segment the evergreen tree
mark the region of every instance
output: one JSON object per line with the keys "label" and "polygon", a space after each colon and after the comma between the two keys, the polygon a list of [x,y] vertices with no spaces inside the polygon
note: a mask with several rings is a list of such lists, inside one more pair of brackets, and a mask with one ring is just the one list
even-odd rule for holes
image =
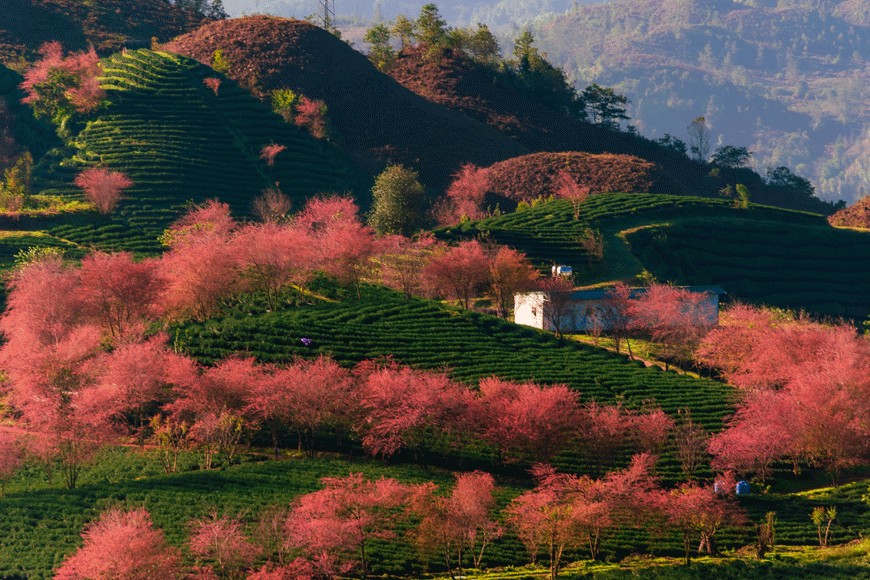
{"label": "evergreen tree", "polygon": [[416,31],[416,25],[414,21],[409,20],[405,15],[401,14],[396,17],[396,21],[391,30],[391,32],[400,40],[400,48],[403,49],[412,44],[418,37]]}
{"label": "evergreen tree", "polygon": [[389,27],[384,24],[377,24],[367,31],[364,37],[364,42],[369,43],[371,47],[368,53],[368,58],[382,71],[388,70],[392,65],[396,57],[395,52],[390,43],[391,35]]}
{"label": "evergreen tree", "polygon": [[380,235],[400,234],[406,236],[413,234],[422,224],[424,213],[423,207],[424,189],[418,180],[418,173],[401,165],[393,165],[388,167],[377,177],[372,191],[373,195],[373,208],[368,221],[376,233]]}
{"label": "evergreen tree", "polygon": [[446,21],[442,19],[437,7],[435,4],[430,3],[423,6],[419,17],[416,24],[417,35],[420,42],[430,45],[440,45],[444,44],[448,37],[449,30],[446,25]]}

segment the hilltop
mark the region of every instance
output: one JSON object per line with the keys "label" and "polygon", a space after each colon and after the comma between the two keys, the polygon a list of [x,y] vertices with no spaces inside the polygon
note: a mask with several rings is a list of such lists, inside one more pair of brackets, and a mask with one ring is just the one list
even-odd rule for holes
{"label": "hilltop", "polygon": [[178,9],[164,0],[138,0],[131,2],[124,0],[100,0],[96,2],[81,0],[4,0],[3,8],[0,12],[0,61],[16,61],[20,58],[32,59],[39,48],[44,42],[59,41],[67,50],[86,50],[91,43],[101,55],[106,55],[128,46],[149,47],[153,37],[161,43],[195,28],[207,20],[195,13]]}
{"label": "hilltop", "polygon": [[387,160],[414,167],[425,185],[443,190],[449,181],[449,176],[466,163],[486,165],[528,152],[526,148],[485,124],[419,96],[377,70],[367,58],[328,32],[305,21],[263,16],[262,15],[210,23],[165,45],[165,49],[189,56],[210,64],[216,50],[221,50],[229,63],[227,74],[265,101],[275,89],[289,89],[313,99],[323,100],[327,106],[329,119],[343,147],[354,155],[368,161],[373,173],[380,171]]}
{"label": "hilltop", "polygon": [[[81,198],[81,190],[71,182],[82,168],[102,164],[128,175],[133,182],[115,214],[97,217],[90,213],[70,214],[23,220],[17,227],[32,230],[45,229],[56,238],[86,246],[93,244],[104,250],[162,251],[158,238],[167,225],[179,217],[190,203],[200,203],[216,197],[230,205],[237,216],[251,216],[252,200],[277,183],[297,208],[315,194],[354,192],[364,198],[368,183],[341,150],[288,124],[238,85],[189,57],[143,49],[116,54],[104,62],[104,76],[98,80],[107,94],[107,107],[80,132],[72,137],[64,149],[55,149],[38,164],[33,175],[36,190],[64,198]],[[272,144],[283,147],[270,166],[261,157],[261,149]],[[217,92],[204,84],[205,78],[221,78]]]}
{"label": "hilltop", "polygon": [[546,198],[556,194],[555,180],[560,170],[564,170],[583,187],[589,187],[589,194],[609,192],[637,192],[687,194],[689,190],[665,174],[654,164],[629,155],[593,154],[578,152],[544,152],[517,157],[494,164],[488,168],[490,191],[514,201],[530,201],[541,197]]}
{"label": "hilltop", "polygon": [[832,225],[840,227],[859,228],[870,229],[870,197],[864,197],[851,206],[847,207],[828,217],[828,220]]}

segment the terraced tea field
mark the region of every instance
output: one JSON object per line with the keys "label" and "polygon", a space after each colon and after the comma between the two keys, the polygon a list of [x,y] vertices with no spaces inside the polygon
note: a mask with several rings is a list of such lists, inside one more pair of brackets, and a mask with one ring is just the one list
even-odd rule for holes
{"label": "terraced tea field", "polygon": [[[761,206],[738,209],[729,201],[653,194],[614,194],[595,195],[583,204],[579,220],[574,220],[571,205],[566,201],[551,201],[513,213],[436,231],[443,238],[458,238],[485,235],[526,253],[535,264],[546,272],[553,263],[573,266],[578,274],[576,282],[581,285],[639,278],[646,270],[659,280],[684,285],[720,285],[734,298],[756,303],[807,310],[814,313],[838,316],[864,317],[870,314],[870,275],[863,266],[870,254],[870,233],[831,227],[822,216]],[[579,240],[587,228],[601,231],[604,248],[604,263],[589,259]]]}
{"label": "terraced tea field", "polygon": [[826,227],[752,220],[698,220],[667,225],[654,225],[636,230],[626,236],[632,249],[647,269],[660,279],[680,284],[717,284],[743,300],[783,307],[800,308],[827,315],[865,318],[870,313],[870,272],[863,266],[870,258],[870,233]]}
{"label": "terraced tea field", "polygon": [[[127,174],[135,184],[127,191],[116,215],[102,218],[95,217],[49,228],[50,234],[77,244],[95,245],[103,249],[155,252],[160,249],[157,237],[189,204],[216,198],[231,205],[236,215],[250,215],[252,200],[277,183],[298,209],[306,199],[319,193],[365,191],[365,185],[340,149],[313,138],[289,124],[231,80],[192,59],[169,53],[140,50],[117,54],[104,61],[104,75],[99,81],[108,94],[109,107],[73,139],[74,156],[63,154],[37,168],[35,186],[44,193],[69,196],[81,194],[71,183],[79,168],[97,163]],[[272,167],[258,158],[263,147],[273,143],[287,147],[276,156]],[[204,78],[222,78],[216,94],[203,83]]]}
{"label": "terraced tea field", "polygon": [[[73,552],[81,542],[80,533],[84,525],[108,506],[117,504],[148,509],[157,528],[163,529],[170,544],[181,545],[187,540],[190,520],[204,516],[213,506],[228,514],[241,514],[252,529],[259,514],[271,505],[287,506],[296,496],[319,489],[321,477],[340,477],[359,471],[369,478],[394,477],[405,484],[433,481],[443,489],[449,489],[454,479],[449,472],[356,459],[323,457],[314,459],[250,462],[209,471],[193,471],[171,475],[155,475],[156,461],[137,449],[105,450],[99,465],[84,471],[80,488],[73,490],[47,489],[38,470],[17,477],[0,501],[0,580],[49,580],[66,555]],[[813,545],[817,534],[808,516],[814,507],[837,505],[839,519],[831,530],[836,543],[855,539],[868,523],[866,507],[859,497],[867,490],[864,483],[806,496],[757,495],[741,499],[756,521],[767,511],[777,511],[777,544],[781,546]],[[432,573],[444,570],[440,558],[421,559],[405,534],[409,525],[402,523],[395,542],[374,541],[369,547],[373,574],[393,578],[420,577],[426,571]],[[683,547],[677,534],[651,535],[645,530],[624,529],[603,538],[603,555],[620,558],[640,550],[679,557]],[[486,567],[523,566],[530,560],[518,537],[508,533],[488,547],[483,562]],[[725,530],[717,536],[721,549],[735,549],[752,542],[749,531]],[[497,497],[499,510],[528,487],[528,482],[501,480]],[[578,549],[565,554],[566,563],[589,557],[587,552]]]}
{"label": "terraced tea field", "polygon": [[[477,313],[450,309],[436,302],[420,299],[405,300],[400,294],[385,291],[359,301],[319,304],[266,314],[222,319],[177,329],[175,344],[206,363],[237,353],[270,363],[285,363],[296,357],[308,358],[326,354],[347,365],[387,355],[401,363],[424,369],[447,369],[451,377],[474,386],[480,379],[494,375],[516,381],[534,381],[547,384],[565,383],[578,390],[583,398],[611,404],[620,398],[631,407],[652,399],[667,412],[676,416],[679,409],[691,409],[692,418],[713,432],[721,429],[723,416],[730,412],[731,389],[723,384],[664,371],[593,346],[555,339],[553,335]],[[661,467],[663,476],[673,479],[681,478],[679,465],[673,458],[665,457]],[[559,463],[573,469],[586,470],[580,457],[564,456]],[[311,339],[308,347],[300,339]]]}

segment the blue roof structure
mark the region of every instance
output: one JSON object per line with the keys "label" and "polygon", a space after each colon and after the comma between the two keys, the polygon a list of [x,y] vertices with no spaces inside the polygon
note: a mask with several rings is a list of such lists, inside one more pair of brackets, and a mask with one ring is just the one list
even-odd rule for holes
{"label": "blue roof structure", "polygon": [[[599,288],[601,289],[581,290],[574,291],[571,296],[571,300],[597,300],[607,298],[611,296],[614,290],[613,288]],[[723,295],[728,293],[719,286],[714,285],[710,286],[688,286],[676,287],[681,289],[696,293]],[[630,298],[637,298],[643,295],[647,292],[647,288],[631,288]]]}

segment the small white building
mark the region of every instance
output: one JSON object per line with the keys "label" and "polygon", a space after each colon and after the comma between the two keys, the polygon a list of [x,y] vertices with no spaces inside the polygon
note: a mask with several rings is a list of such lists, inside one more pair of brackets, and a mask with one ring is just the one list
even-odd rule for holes
{"label": "small white building", "polygon": [[[614,289],[576,290],[560,304],[556,305],[546,299],[544,292],[532,292],[515,295],[514,320],[519,324],[550,331],[555,331],[553,323],[557,314],[553,312],[554,307],[562,311],[557,315],[561,332],[588,332],[596,330],[607,330],[610,311],[608,301]],[[711,326],[718,325],[719,305],[719,296],[727,294],[720,286],[685,286],[680,288],[694,293],[705,294],[705,299],[699,306],[697,315],[703,318],[703,323]],[[646,288],[632,288],[630,298],[638,298],[646,292]]]}

